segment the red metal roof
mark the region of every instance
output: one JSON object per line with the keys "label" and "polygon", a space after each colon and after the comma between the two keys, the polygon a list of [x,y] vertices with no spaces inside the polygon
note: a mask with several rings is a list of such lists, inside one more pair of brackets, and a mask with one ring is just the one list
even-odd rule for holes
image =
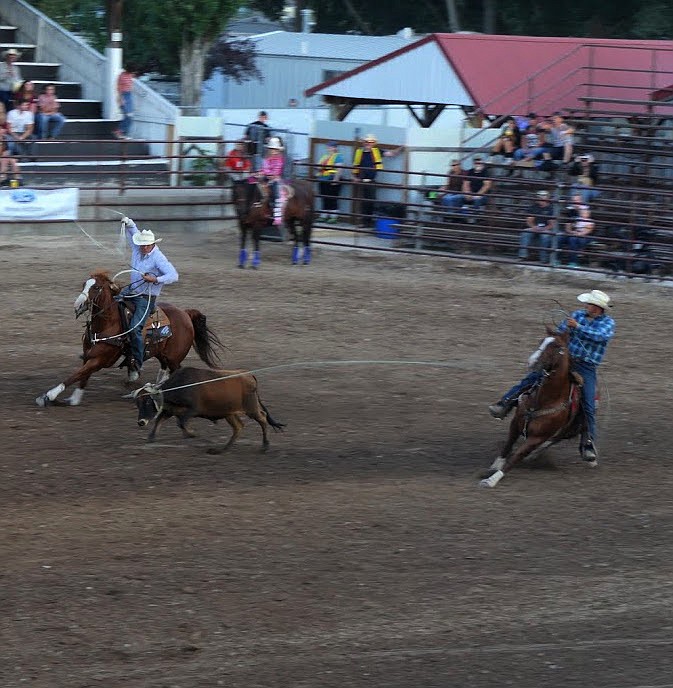
{"label": "red metal roof", "polygon": [[[341,96],[349,78],[391,61],[398,62],[400,75],[411,74],[415,82],[427,76],[414,60],[414,52],[432,40],[438,45],[446,59],[446,69],[458,76],[466,92],[471,95],[475,106],[488,115],[523,114],[533,111],[543,114],[566,108],[576,109],[584,108],[587,98],[605,98],[614,101],[608,105],[594,105],[598,109],[626,110],[634,112],[648,108],[644,103],[617,105],[614,100],[649,101],[653,92],[668,86],[673,82],[673,48],[670,41],[633,41],[629,40],[512,36],[470,34],[431,34],[409,45],[308,90],[307,95],[329,95],[330,87],[338,83]],[[363,79],[358,79],[358,92],[347,95],[352,98],[369,98],[362,90]],[[657,106],[659,112],[668,112],[665,106]]]}

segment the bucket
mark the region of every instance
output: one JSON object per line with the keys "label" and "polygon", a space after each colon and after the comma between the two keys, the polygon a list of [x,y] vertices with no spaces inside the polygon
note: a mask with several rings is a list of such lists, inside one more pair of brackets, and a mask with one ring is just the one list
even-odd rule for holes
{"label": "bucket", "polygon": [[400,220],[399,219],[381,218],[377,218],[375,228],[375,235],[384,239],[392,239],[396,238],[398,231],[394,225],[399,224]]}

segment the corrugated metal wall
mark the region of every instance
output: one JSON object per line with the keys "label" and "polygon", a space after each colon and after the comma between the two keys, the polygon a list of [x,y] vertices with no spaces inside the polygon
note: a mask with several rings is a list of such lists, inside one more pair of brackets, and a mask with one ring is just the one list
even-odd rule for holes
{"label": "corrugated metal wall", "polygon": [[212,77],[204,86],[202,104],[203,108],[250,108],[254,109],[277,108],[285,108],[291,98],[296,98],[300,107],[319,105],[320,98],[304,98],[304,90],[325,80],[325,71],[344,72],[357,67],[364,62],[351,60],[288,56],[260,55],[257,59],[257,66],[265,77],[263,82],[257,81],[250,81],[238,84],[219,75]]}

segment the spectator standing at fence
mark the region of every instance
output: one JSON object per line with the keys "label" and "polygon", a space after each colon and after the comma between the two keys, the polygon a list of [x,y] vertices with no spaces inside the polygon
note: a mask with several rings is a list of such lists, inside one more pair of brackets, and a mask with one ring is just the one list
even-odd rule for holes
{"label": "spectator standing at fence", "polygon": [[248,177],[252,170],[252,165],[251,160],[246,151],[246,141],[240,138],[228,153],[225,158],[223,166],[224,170],[228,173],[233,181],[241,181]]}
{"label": "spectator standing at fence", "polygon": [[259,111],[257,119],[246,127],[245,136],[248,146],[248,153],[252,160],[253,171],[258,172],[261,168],[265,153],[265,146],[271,135],[271,130],[268,124],[268,114],[264,111]]}
{"label": "spectator standing at fence", "polygon": [[137,72],[135,67],[127,63],[118,77],[116,84],[118,106],[122,114],[122,118],[120,122],[119,129],[112,133],[118,138],[123,139],[130,139],[130,132],[133,120],[134,109],[133,106],[133,81],[136,76]]}
{"label": "spectator standing at fence", "polygon": [[373,214],[376,197],[376,191],[375,182],[378,172],[383,169],[383,156],[378,146],[376,146],[377,140],[373,134],[368,134],[354,152],[352,176],[354,184],[353,190],[356,203],[359,202],[360,220],[357,226],[370,228],[373,224]]}
{"label": "spectator standing at fence", "polygon": [[539,252],[540,262],[549,263],[551,246],[553,239],[553,230],[554,226],[553,207],[549,199],[550,193],[545,190],[538,190],[536,194],[536,201],[530,206],[526,220],[527,229],[522,232],[520,237],[518,257],[522,260],[527,260],[529,256],[529,247],[535,243],[539,244]]}
{"label": "spectator standing at fence", "polygon": [[56,94],[56,87],[52,84],[45,86],[45,91],[39,96],[38,101],[40,128],[41,137],[44,139],[53,139],[58,137],[65,123],[65,118],[60,112],[60,104]]}
{"label": "spectator standing at fence", "polygon": [[22,53],[13,48],[2,51],[2,62],[0,62],[0,101],[5,107],[7,113],[12,107],[13,100],[15,91],[19,88],[22,82],[21,72],[16,62]]}
{"label": "spectator standing at fence", "polygon": [[342,167],[344,163],[344,159],[341,153],[339,153],[337,143],[331,140],[327,145],[327,152],[320,159],[318,165],[318,173],[319,187],[324,212],[319,219],[333,223],[338,222],[338,200],[342,184],[341,179]]}
{"label": "spectator standing at fence", "polygon": [[7,116],[7,123],[9,126],[9,143],[10,155],[17,157],[33,157],[33,143],[35,139],[34,130],[34,114],[29,110],[29,101],[21,101],[18,106],[10,111]]}

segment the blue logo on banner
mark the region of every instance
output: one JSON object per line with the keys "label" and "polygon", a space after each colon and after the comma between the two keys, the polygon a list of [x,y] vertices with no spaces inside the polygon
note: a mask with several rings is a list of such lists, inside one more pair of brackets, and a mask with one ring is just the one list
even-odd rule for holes
{"label": "blue logo on banner", "polygon": [[25,189],[20,189],[12,192],[10,197],[14,202],[21,203],[30,203],[36,200],[37,196],[35,192],[31,190]]}

